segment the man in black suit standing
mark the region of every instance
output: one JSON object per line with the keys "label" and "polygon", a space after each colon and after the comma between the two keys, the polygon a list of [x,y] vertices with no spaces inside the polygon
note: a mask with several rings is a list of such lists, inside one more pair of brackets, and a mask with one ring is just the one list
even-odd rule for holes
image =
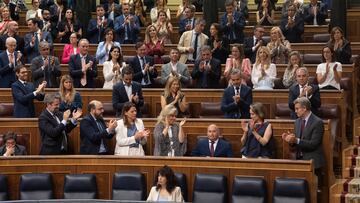
{"label": "man in black suit standing", "polygon": [[109,154],[109,151],[106,139],[110,139],[114,136],[115,132],[115,128],[117,127],[117,123],[115,119],[110,120],[106,126],[105,122],[103,118],[103,114],[104,110],[103,105],[100,101],[94,100],[88,104],[88,110],[89,114],[82,119],[80,123],[80,136],[81,140],[80,147],[80,154],[94,154],[92,155],[103,154],[101,155]]}
{"label": "man in black suit standing", "polygon": [[17,43],[16,39],[12,37],[8,37],[6,40],[6,51],[3,51],[0,55],[0,88],[10,88],[12,83],[16,81],[15,72],[14,70],[20,61],[22,54],[15,51],[17,44]]}
{"label": "man in black suit standing", "polygon": [[252,64],[254,64],[256,59],[256,55],[258,48],[262,46],[266,46],[267,43],[263,40],[263,36],[265,32],[265,31],[264,27],[260,25],[256,25],[254,28],[254,35],[251,37],[249,37],[245,38],[244,43],[244,51],[246,58],[249,58]]}
{"label": "man in black suit standing", "polygon": [[141,113],[140,109],[144,104],[144,97],[143,99],[141,84],[132,80],[133,76],[133,72],[131,68],[129,67],[124,67],[122,71],[122,81],[113,86],[112,97],[112,101],[113,107],[116,112],[116,116],[120,116],[122,111],[123,105],[127,102],[131,102],[135,104],[136,105],[137,113],[137,117],[141,117]]}
{"label": "man in black suit standing", "polygon": [[132,68],[134,73],[133,78],[133,80],[139,83],[144,87],[150,87],[154,82],[154,80],[157,76],[157,70],[153,67],[154,63],[154,59],[150,56],[146,56],[146,47],[144,43],[142,42],[136,42],[135,47],[137,54],[130,62],[129,64]]}
{"label": "man in black suit standing", "polygon": [[59,112],[59,107],[61,99],[59,94],[48,94],[45,96],[44,103],[46,103],[46,109],[42,111],[39,117],[38,122],[41,138],[41,144],[40,155],[53,155],[68,154],[69,150],[69,146],[68,145],[69,141],[68,134],[76,127],[78,119],[82,116],[82,110],[78,109],[73,112],[68,110],[63,113]]}
{"label": "man in black suit standing", "polygon": [[325,4],[316,0],[310,0],[310,2],[308,5],[304,6],[304,21],[309,25],[323,25],[326,23],[325,20],[327,17],[327,9]]}
{"label": "man in black suit standing", "polygon": [[299,43],[303,42],[302,37],[302,36],[304,32],[304,21],[301,15],[297,12],[298,10],[297,5],[296,7],[293,3],[288,7],[287,14],[288,15],[284,15],[281,20],[281,24],[280,27],[282,31],[285,38],[291,43]]}
{"label": "man in black suit standing", "polygon": [[192,72],[192,78],[197,81],[195,87],[198,88],[219,88],[220,86],[219,82],[221,74],[221,62],[218,60],[212,57],[211,49],[210,46],[204,45],[201,49],[201,58],[200,60],[196,60],[194,68]]}
{"label": "man in black suit standing", "polygon": [[96,61],[94,57],[89,55],[88,53],[89,45],[89,41],[86,39],[81,39],[79,42],[80,53],[79,53],[70,57],[69,66],[69,70],[70,74],[74,81],[74,87],[77,88],[94,88],[95,86],[94,80],[97,76],[97,70]]}
{"label": "man in black suit standing", "polygon": [[28,78],[28,74],[29,70],[24,66],[20,64],[15,69],[16,75],[18,80],[11,85],[12,94],[14,103],[14,118],[31,118],[35,117],[35,108],[33,100],[36,99],[40,101],[44,100],[44,90],[47,84],[45,81],[38,85],[37,90],[31,82],[27,82]]}

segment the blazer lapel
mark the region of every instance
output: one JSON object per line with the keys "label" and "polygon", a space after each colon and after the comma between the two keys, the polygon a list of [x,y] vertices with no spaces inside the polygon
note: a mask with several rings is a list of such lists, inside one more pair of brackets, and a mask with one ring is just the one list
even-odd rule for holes
{"label": "blazer lapel", "polygon": [[301,126],[301,119],[299,118],[295,121],[296,123],[297,128],[294,129],[296,129],[295,136],[298,138],[300,138]]}
{"label": "blazer lapel", "polygon": [[219,137],[218,142],[216,148],[214,152],[214,156],[218,156],[219,155],[221,150],[222,150],[222,144],[220,139]]}

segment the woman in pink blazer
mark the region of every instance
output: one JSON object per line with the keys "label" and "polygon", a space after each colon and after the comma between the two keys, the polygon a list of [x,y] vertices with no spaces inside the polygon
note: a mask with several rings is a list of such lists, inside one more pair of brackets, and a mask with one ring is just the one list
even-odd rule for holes
{"label": "woman in pink blazer", "polygon": [[79,49],[77,45],[78,45],[78,38],[77,33],[72,33],[70,36],[70,44],[66,44],[64,47],[63,53],[61,59],[61,63],[63,64],[65,64],[69,63],[70,57],[71,55],[75,55],[75,54],[79,53]]}

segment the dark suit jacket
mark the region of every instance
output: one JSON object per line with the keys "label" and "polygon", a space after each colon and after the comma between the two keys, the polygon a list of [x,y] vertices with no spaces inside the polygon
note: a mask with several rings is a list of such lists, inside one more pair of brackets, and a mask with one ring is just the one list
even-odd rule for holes
{"label": "dark suit jacket", "polygon": [[17,52],[14,52],[15,58],[15,65],[9,65],[9,59],[6,50],[0,54],[0,88],[10,88],[12,83],[16,81],[16,76],[14,70],[17,64],[16,61],[18,57],[17,56]]}
{"label": "dark suit jacket", "polygon": [[[113,86],[112,97],[112,101],[113,107],[116,112],[116,116],[120,116],[122,111],[123,105],[127,102],[129,102],[129,99],[126,93],[125,87],[123,82],[120,82]],[[139,102],[136,105],[137,113],[137,117],[141,117],[140,106],[141,108],[144,104],[144,97],[143,99],[141,84],[138,83],[134,81],[132,83],[132,92],[135,96],[137,94],[139,98]]]}
{"label": "dark suit jacket", "polygon": [[[254,37],[252,36],[250,37],[248,37],[244,39],[244,43],[243,44],[244,48],[244,52],[247,59],[248,57],[253,65],[254,64],[256,59],[256,54],[257,50],[254,50],[253,52],[252,47],[254,47],[255,46],[254,41]],[[262,39],[263,45],[261,46],[265,46],[268,44],[263,40]]]}
{"label": "dark suit jacket", "polygon": [[[50,64],[42,70],[41,68],[44,64],[43,56],[39,55],[41,56],[36,57],[31,61],[32,79],[36,88],[44,79],[47,83],[46,87],[49,88],[58,88],[59,86],[58,77],[60,77],[61,76],[60,63],[58,58],[53,56],[47,56],[50,58],[55,58],[54,59],[54,64]],[[51,59],[48,61],[50,62],[52,60]]]}
{"label": "dark suit jacket", "polygon": [[252,89],[249,87],[245,85],[241,85],[240,90],[240,101],[239,103],[235,103],[233,99],[233,96],[235,96],[235,91],[233,86],[230,86],[225,89],[223,95],[221,103],[221,109],[224,113],[225,118],[250,118],[250,112],[249,114],[250,106],[253,102],[252,93]]}
{"label": "dark suit jacket", "polygon": [[[295,108],[294,101],[299,97],[300,93],[300,89],[298,84],[295,84],[289,88],[289,96],[288,103],[289,107],[292,111],[291,112],[291,118],[296,119],[297,117],[296,113],[295,112]],[[311,111],[316,115],[318,115],[318,108],[320,108],[321,104],[320,94],[318,85],[311,84],[310,86],[312,87],[313,91],[313,93],[310,99],[309,99],[311,103]]]}
{"label": "dark suit jacket", "polygon": [[[183,20],[182,18],[179,22],[179,31],[180,37],[185,31],[189,31],[185,29],[185,28],[187,24],[189,19],[185,18]],[[193,18],[192,23],[192,28],[196,27],[195,26],[195,18]]]}
{"label": "dark suit jacket", "polygon": [[39,94],[35,96],[33,93],[35,89],[33,84],[28,82],[26,86],[18,80],[17,81],[13,83],[11,87],[12,89],[12,93],[14,105],[14,117],[17,118],[30,118],[35,117],[35,109],[33,100],[36,99],[40,101],[44,99],[44,94]]}
{"label": "dark suit jacket", "polygon": [[[125,29],[124,22],[125,18],[124,15],[119,15],[121,16],[116,17],[114,21],[114,29],[116,33],[118,41],[121,43],[119,44],[123,44],[125,39]],[[131,27],[130,32],[130,36],[128,36],[128,40],[130,40],[133,42],[131,43],[136,43],[138,38],[138,35],[140,31],[139,21],[137,17],[136,16],[132,16],[134,17],[134,23]],[[132,15],[131,13],[130,15]]]}
{"label": "dark suit jacket", "polygon": [[[229,38],[229,43],[243,43],[244,38],[244,34],[243,30],[245,26],[245,19],[241,12],[233,11],[234,20],[233,24],[228,26],[227,23],[228,23],[227,18],[227,13],[223,13],[225,14],[221,17],[221,26],[223,29],[223,34]],[[235,34],[235,38],[232,40],[228,37],[234,32]]]}
{"label": "dark suit jacket", "polygon": [[108,152],[109,152],[107,145],[106,139],[111,139],[114,135],[115,134],[110,134],[106,131],[106,127],[107,128],[103,119],[99,120],[102,126],[103,130],[101,132],[99,129],[95,120],[92,115],[89,114],[82,119],[80,123],[80,136],[81,140],[80,147],[80,154],[93,154],[95,155],[99,153],[100,145],[101,145],[101,141],[102,139],[107,153]]}
{"label": "dark suit jacket", "polygon": [[294,43],[299,43],[303,42],[302,37],[301,37],[304,32],[304,21],[302,17],[298,14],[296,14],[294,27],[290,28],[286,28],[286,26],[288,22],[288,15],[283,16],[281,20],[281,24],[280,27],[282,31],[284,36],[289,42]]}
{"label": "dark suit jacket", "polygon": [[303,131],[301,138],[300,137],[302,119],[298,118],[295,122],[295,134],[297,138],[300,138],[299,144],[296,144],[295,147],[302,152],[304,160],[308,160],[313,159],[314,161],[315,168],[319,168],[325,165],[325,160],[322,147],[322,139],[324,131],[323,121],[315,115],[311,114]]}
{"label": "dark suit jacket", "polygon": [[[18,35],[14,35],[13,38],[15,38],[17,43],[16,50],[17,51],[21,51],[19,52],[24,53],[24,39],[23,37]],[[0,54],[1,52],[6,50],[6,39],[9,37],[8,34],[7,34],[0,36]]]}
{"label": "dark suit jacket", "polygon": [[[18,156],[19,155],[27,155],[26,149],[25,146],[20,145],[16,144],[15,147],[14,155]],[[0,147],[0,156],[3,156],[5,154],[6,150],[6,145],[4,145]]]}
{"label": "dark suit jacket", "polygon": [[[142,72],[142,70],[139,58],[137,57],[139,56],[134,56],[130,62],[129,64],[132,68],[134,72],[133,79],[133,81],[135,81],[141,84],[141,82],[145,75]],[[150,81],[153,83],[158,74],[156,69],[154,67],[153,71],[149,71],[148,73],[150,78]],[[150,67],[154,65],[154,61],[153,57],[149,56],[145,56],[145,63],[149,63]]]}
{"label": "dark suit jacket", "polygon": [[[42,142],[41,144],[40,155],[57,155],[65,153],[61,151],[61,147],[63,138],[63,131],[65,131],[67,137],[68,137],[68,133],[70,133],[72,129],[73,129],[77,126],[70,121],[65,125],[61,123],[59,124],[55,118],[51,115],[47,109],[44,109],[42,113],[40,115],[38,120],[39,124],[39,128]],[[63,117],[62,113],[55,113],[61,122],[63,118]]]}
{"label": "dark suit jacket", "polygon": [[[230,143],[224,140],[219,138],[214,154],[214,157],[232,157],[233,155]],[[191,155],[194,156],[211,156],[209,145],[209,140],[207,139],[200,139],[197,143],[197,144],[196,148],[192,151]]]}
{"label": "dark suit jacket", "polygon": [[90,43],[93,44],[97,44],[102,41],[104,41],[104,32],[106,28],[112,28],[114,27],[113,22],[112,20],[106,18],[107,22],[106,26],[98,27],[97,24],[97,19],[90,19],[87,29],[87,37]]}
{"label": "dark suit jacket", "polygon": [[[316,19],[318,25],[322,25],[326,23],[325,20],[327,17],[327,9],[325,5],[326,4],[321,3],[319,4],[318,5],[319,9],[316,16]],[[315,16],[312,14],[311,13],[312,7],[310,3],[304,7],[304,12],[303,17],[304,15],[304,20],[307,24],[312,25],[313,25],[314,18]]]}
{"label": "dark suit jacket", "polygon": [[[82,76],[83,78],[82,65],[80,55],[81,54],[78,54],[70,56],[69,67],[70,76],[73,78],[74,82],[74,87],[77,88],[82,87],[81,83],[80,83]],[[87,53],[86,59],[86,63],[89,63],[89,61],[93,61],[93,63],[92,68],[89,68],[86,73],[87,84],[86,84],[85,88],[95,88],[94,78],[96,78],[98,73],[97,74],[97,70],[96,59],[88,54]]]}
{"label": "dark suit jacket", "polygon": [[[220,87],[219,82],[221,74],[221,62],[218,60],[214,58],[213,57],[210,61],[211,70],[207,71],[200,71],[200,67],[201,60],[197,60],[195,63],[194,68],[192,72],[192,78],[197,81],[196,82],[196,88],[218,88]],[[204,81],[204,80],[206,76],[206,81]]]}
{"label": "dark suit jacket", "polygon": [[[39,48],[34,45],[35,46],[31,47],[30,43],[34,34],[32,31],[31,33],[27,33],[24,38],[25,45],[24,48],[24,52],[27,58],[27,63],[31,63],[31,60],[37,56],[39,56],[40,55]],[[42,41],[47,41],[49,44],[51,49],[53,43],[53,39],[52,38],[51,33],[47,32],[42,32],[42,34],[39,42]]]}

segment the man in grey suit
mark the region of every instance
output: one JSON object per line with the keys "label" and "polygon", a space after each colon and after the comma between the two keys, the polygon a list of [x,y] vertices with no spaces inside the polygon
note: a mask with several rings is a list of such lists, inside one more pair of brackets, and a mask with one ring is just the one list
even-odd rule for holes
{"label": "man in grey suit", "polygon": [[50,47],[48,42],[42,40],[39,44],[40,56],[33,58],[31,62],[32,78],[33,82],[36,87],[44,81],[48,82],[47,83],[47,87],[52,88],[58,88],[59,86],[58,79],[56,78],[60,77],[61,73],[60,67],[60,63],[58,58],[50,55],[49,54]]}
{"label": "man in grey suit", "polygon": [[162,66],[161,75],[161,82],[164,86],[165,85],[167,80],[170,76],[177,76],[179,77],[182,84],[182,86],[186,86],[190,83],[191,79],[191,77],[188,69],[186,65],[180,62],[179,61],[180,51],[176,48],[172,48],[170,51],[170,62]]}

